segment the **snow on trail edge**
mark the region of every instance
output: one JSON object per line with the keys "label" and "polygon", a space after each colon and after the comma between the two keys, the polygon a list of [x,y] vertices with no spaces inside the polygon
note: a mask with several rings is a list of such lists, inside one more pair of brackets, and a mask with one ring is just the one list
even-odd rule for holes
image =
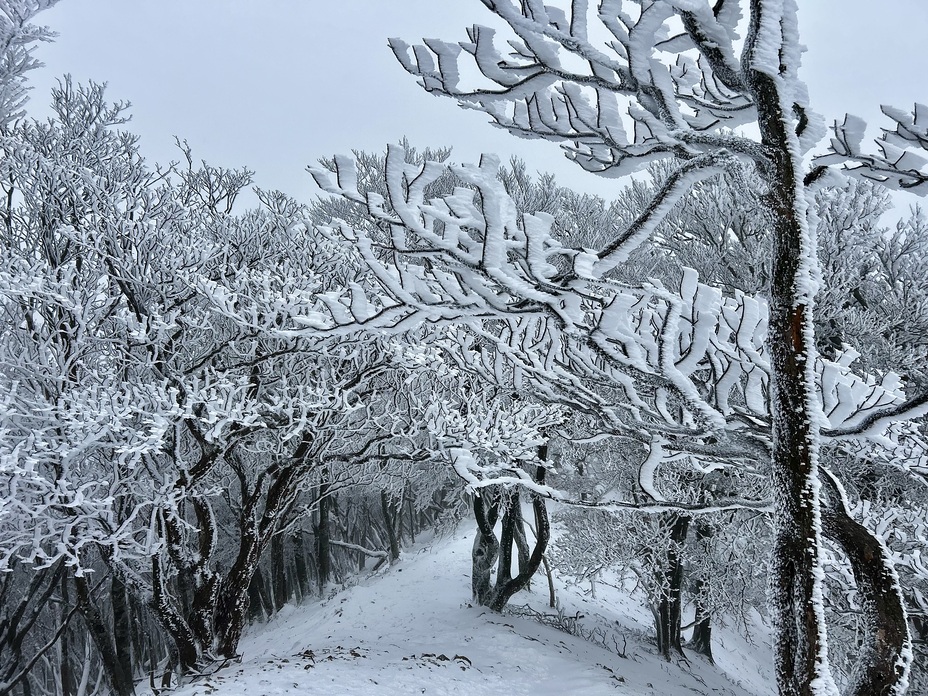
{"label": "snow on trail edge", "polygon": [[[576,588],[557,587],[569,614],[579,611],[600,624],[607,623],[627,639],[626,659],[591,643],[526,618],[495,614],[470,604],[470,534],[460,534],[408,553],[389,569],[323,601],[296,607],[288,605],[266,625],[252,627],[241,644],[242,660],[173,691],[176,696],[312,694],[340,695],[431,694],[563,696],[567,694],[635,696],[680,694],[765,695],[774,693],[769,662],[769,646],[754,646],[727,629],[717,628],[716,659],[729,676],[692,653],[688,662],[663,662],[647,640],[648,612],[639,602],[604,586],[597,591],[597,601],[583,596]],[[512,603],[546,611],[547,589],[543,575],[533,581],[534,592],[517,595]]]}

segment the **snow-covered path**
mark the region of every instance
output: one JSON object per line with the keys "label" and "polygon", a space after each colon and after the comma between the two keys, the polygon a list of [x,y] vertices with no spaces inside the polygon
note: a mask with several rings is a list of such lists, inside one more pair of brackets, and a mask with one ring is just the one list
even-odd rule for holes
{"label": "snow-covered path", "polygon": [[[717,694],[736,696],[755,694],[764,686],[751,678],[748,691],[736,685],[699,657],[683,665],[665,663],[635,637],[628,638],[628,660],[576,637],[521,617],[498,615],[468,604],[470,538],[460,532],[452,539],[442,540],[405,558],[376,577],[370,578],[324,602],[286,608],[265,626],[256,627],[242,642],[243,660],[175,691],[177,695],[259,696],[283,694],[368,695],[430,694],[563,696],[567,694],[636,696],[682,694]],[[542,609],[547,591],[538,582],[533,604]]]}

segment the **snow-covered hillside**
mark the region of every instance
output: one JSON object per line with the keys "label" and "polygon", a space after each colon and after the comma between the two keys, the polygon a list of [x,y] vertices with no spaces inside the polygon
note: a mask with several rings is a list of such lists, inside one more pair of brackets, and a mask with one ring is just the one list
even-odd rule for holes
{"label": "snow-covered hillside", "polygon": [[[751,645],[728,630],[717,629],[716,668],[698,656],[671,664],[662,661],[646,639],[647,613],[635,601],[624,599],[600,587],[595,600],[561,586],[557,592],[571,615],[580,610],[589,626],[613,626],[620,646],[625,646],[625,658],[582,639],[519,616],[494,614],[470,604],[469,566],[471,538],[464,531],[407,553],[399,563],[322,602],[287,608],[266,625],[254,627],[241,644],[242,660],[176,690],[176,696],[310,694],[342,695],[401,694],[531,694],[535,696],[577,694],[643,695],[704,694],[740,696],[773,694],[774,689],[769,670],[769,647]],[[542,577],[534,581],[535,592],[516,596],[513,603],[545,610],[548,592]]]}

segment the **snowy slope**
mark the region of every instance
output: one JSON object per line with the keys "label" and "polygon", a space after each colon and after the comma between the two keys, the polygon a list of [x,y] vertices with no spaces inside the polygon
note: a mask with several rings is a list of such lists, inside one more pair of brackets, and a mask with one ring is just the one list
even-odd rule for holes
{"label": "snowy slope", "polygon": [[[582,605],[584,613],[596,608],[601,621],[619,627],[627,638],[626,659],[581,639],[526,618],[494,614],[468,604],[470,537],[463,532],[407,555],[394,566],[324,601],[301,607],[288,607],[266,625],[253,628],[241,644],[242,660],[174,691],[179,696],[309,694],[343,695],[402,694],[463,694],[469,696],[508,694],[563,695],[572,693],[623,695],[715,694],[737,696],[774,693],[766,672],[767,650],[753,647],[729,633],[719,631],[726,648],[719,646],[717,659],[733,673],[730,678],[697,656],[674,665],[662,661],[634,626],[646,619],[634,602],[590,600],[561,588],[560,595],[571,610]],[[532,594],[514,597],[514,605],[528,601],[543,610],[548,591],[541,578]]]}

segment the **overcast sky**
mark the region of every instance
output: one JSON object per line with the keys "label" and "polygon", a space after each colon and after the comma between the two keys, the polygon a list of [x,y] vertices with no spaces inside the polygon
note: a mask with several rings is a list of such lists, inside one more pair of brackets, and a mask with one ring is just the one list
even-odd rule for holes
{"label": "overcast sky", "polygon": [[[78,81],[108,81],[110,98],[132,101],[132,130],[142,137],[142,150],[150,160],[163,162],[177,157],[172,137],[187,138],[196,156],[217,165],[249,167],[257,171],[257,183],[264,188],[278,188],[305,200],[316,193],[305,166],[321,157],[353,149],[378,150],[406,135],[417,146],[453,145],[455,161],[472,161],[485,151],[524,157],[531,170],[554,171],[564,183],[606,196],[620,184],[585,174],[565,159],[555,143],[519,140],[488,124],[486,115],[459,109],[451,100],[427,95],[399,65],[385,43],[388,36],[399,36],[411,42],[423,37],[463,40],[469,23],[488,23],[492,17],[479,0],[65,0],[38,18],[61,34],[55,43],[38,50],[46,67],[32,74],[32,114],[41,115],[56,79],[68,72]],[[813,107],[831,120],[849,110],[867,118],[875,129],[881,102],[910,108],[914,101],[928,102],[928,1],[914,0],[800,0],[802,42],[808,46],[802,74],[810,89]]]}

